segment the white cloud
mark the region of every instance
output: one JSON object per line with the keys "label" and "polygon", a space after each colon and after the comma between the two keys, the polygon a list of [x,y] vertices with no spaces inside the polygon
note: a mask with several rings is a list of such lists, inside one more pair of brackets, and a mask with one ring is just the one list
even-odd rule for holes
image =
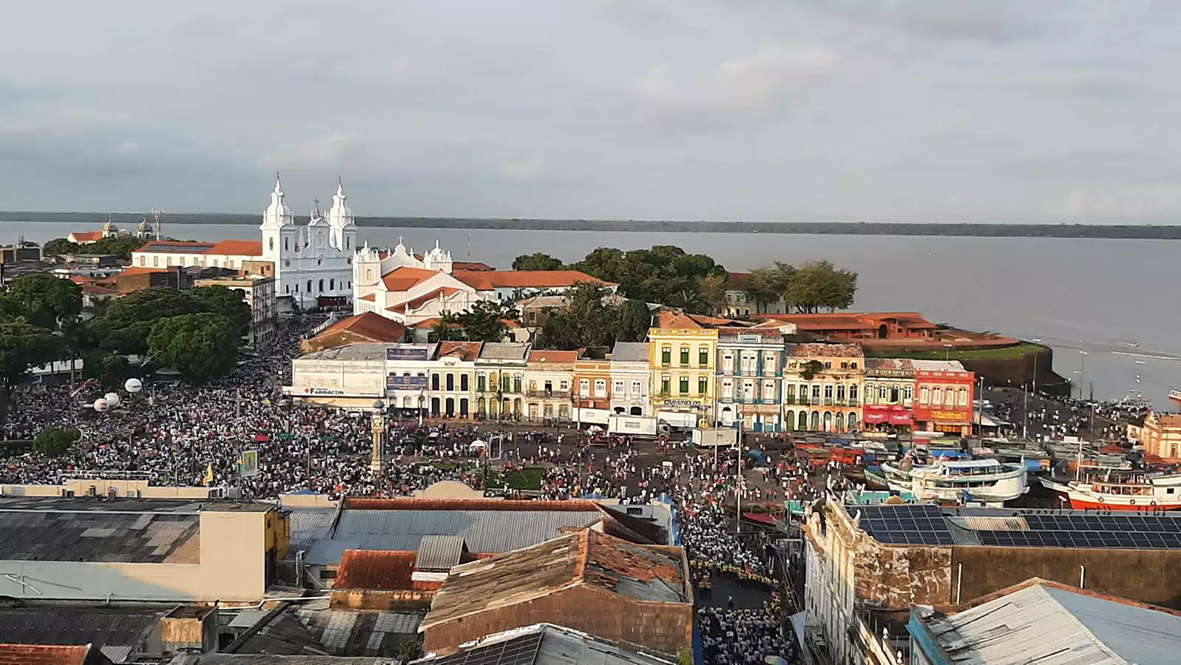
{"label": "white cloud", "polygon": [[114,153],[118,155],[122,155],[126,156],[138,154],[140,150],[140,146],[134,141],[127,141],[115,146]]}
{"label": "white cloud", "polygon": [[1163,221],[1175,222],[1181,215],[1181,181],[1167,181],[1163,182],[1117,186],[1079,187],[1072,190],[1064,196],[1048,203],[1045,208],[1047,214],[1071,221],[1106,220],[1120,220],[1132,223],[1145,223]]}
{"label": "white cloud", "polygon": [[509,160],[503,163],[500,168],[500,174],[507,180],[520,183],[528,183],[537,182],[546,174],[547,166],[545,159],[538,155],[530,155],[523,157]]}

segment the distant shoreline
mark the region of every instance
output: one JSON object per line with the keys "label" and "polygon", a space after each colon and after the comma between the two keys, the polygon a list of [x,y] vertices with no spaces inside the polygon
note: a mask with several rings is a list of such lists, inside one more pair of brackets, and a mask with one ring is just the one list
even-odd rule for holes
{"label": "distant shoreline", "polygon": [[[839,235],[1066,238],[1181,240],[1181,225],[1091,225],[1069,224],[966,224],[854,223],[826,222],[810,223],[675,221],[502,219],[398,217],[357,217],[358,225],[373,227],[457,229],[680,233],[758,233],[804,235]],[[0,211],[0,222],[44,222],[76,225],[78,231],[96,228],[109,217],[104,213],[69,212],[63,213]],[[165,214],[164,224],[188,224],[199,225],[218,224],[259,225],[259,214]],[[145,216],[141,214],[119,213],[109,216],[116,224],[136,224]]]}

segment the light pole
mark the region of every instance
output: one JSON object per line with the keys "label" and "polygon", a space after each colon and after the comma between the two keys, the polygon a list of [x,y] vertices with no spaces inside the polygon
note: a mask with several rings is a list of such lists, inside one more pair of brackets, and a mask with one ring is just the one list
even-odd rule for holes
{"label": "light pole", "polygon": [[384,463],[382,446],[383,434],[385,427],[383,412],[385,406],[383,402],[379,399],[372,404],[373,412],[371,419],[371,426],[373,438],[373,450],[370,468],[377,478],[384,472]]}
{"label": "light pole", "polygon": [[1079,398],[1082,399],[1083,395],[1083,387],[1085,384],[1085,362],[1087,354],[1086,350],[1079,350],[1079,354],[1081,355],[1080,380],[1079,389]]}

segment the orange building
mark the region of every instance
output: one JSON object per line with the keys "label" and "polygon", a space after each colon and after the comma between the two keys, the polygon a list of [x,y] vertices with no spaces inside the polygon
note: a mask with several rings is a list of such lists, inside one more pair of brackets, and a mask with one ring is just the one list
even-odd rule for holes
{"label": "orange building", "polygon": [[1140,441],[1143,445],[1145,456],[1152,455],[1165,459],[1181,459],[1181,414],[1166,413],[1151,411],[1145,419],[1144,425],[1140,430]]}
{"label": "orange building", "polygon": [[922,340],[934,337],[937,326],[923,318],[919,312],[887,312],[867,313],[842,312],[838,313],[798,314],[756,314],[751,317],[757,320],[771,320],[796,325],[796,332],[804,332],[841,340],[910,339]]}
{"label": "orange building", "polygon": [[606,348],[588,348],[579,353],[573,364],[573,382],[574,402],[577,409],[576,420],[584,423],[605,424],[610,413],[611,393],[611,363]]}

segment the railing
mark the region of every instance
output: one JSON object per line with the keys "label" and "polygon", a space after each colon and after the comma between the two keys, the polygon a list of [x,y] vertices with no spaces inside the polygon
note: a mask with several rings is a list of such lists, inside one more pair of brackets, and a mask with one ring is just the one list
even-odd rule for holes
{"label": "railing", "polygon": [[552,390],[548,391],[544,390],[528,390],[525,394],[529,397],[553,399],[568,399],[572,396],[570,391],[556,391]]}
{"label": "railing", "polygon": [[783,404],[788,405],[792,405],[796,404],[796,397],[793,395],[789,395],[784,397]]}
{"label": "railing", "polygon": [[853,407],[859,406],[859,402],[858,398],[849,398],[848,401],[848,406]]}
{"label": "railing", "polygon": [[834,402],[835,401],[831,398],[826,397],[824,400],[824,405],[827,406],[833,406]]}
{"label": "railing", "polygon": [[1169,399],[1176,401],[1181,401],[1181,389],[1172,389],[1169,393]]}
{"label": "railing", "polygon": [[809,399],[808,397],[801,396],[798,401],[798,405],[803,406],[807,406],[810,404]]}

